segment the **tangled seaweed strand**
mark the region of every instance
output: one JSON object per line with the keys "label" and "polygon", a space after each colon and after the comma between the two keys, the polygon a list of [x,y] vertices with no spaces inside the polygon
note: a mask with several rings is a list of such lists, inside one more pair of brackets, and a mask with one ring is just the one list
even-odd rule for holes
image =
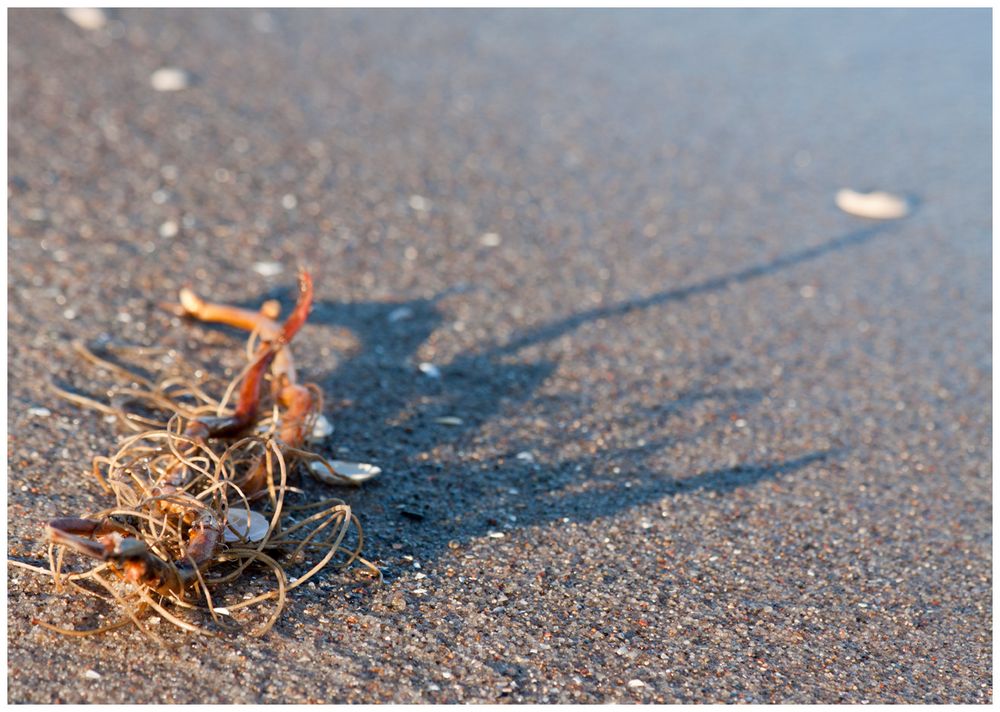
{"label": "tangled seaweed strand", "polygon": [[[49,543],[49,570],[11,561],[13,565],[51,574],[59,591],[67,585],[80,594],[101,598],[121,608],[125,616],[115,623],[88,630],[67,629],[36,619],[37,624],[66,635],[95,635],[133,624],[145,634],[162,643],[147,623],[146,614],[153,614],[189,632],[211,635],[216,631],[190,621],[190,615],[170,611],[207,612],[216,629],[229,630],[240,628],[237,614],[273,601],[273,611],[251,634],[263,635],[274,625],[286,604],[288,594],[328,567],[344,569],[357,561],[373,579],[382,579],[378,568],[360,556],[364,542],[361,525],[348,504],[337,498],[309,502],[303,490],[288,483],[297,471],[307,472],[327,482],[358,483],[339,475],[323,456],[281,441],[282,412],[274,395],[263,397],[252,424],[239,439],[191,437],[191,424],[205,418],[220,418],[233,413],[229,403],[248,370],[234,378],[220,400],[206,393],[205,382],[172,375],[156,383],[100,357],[81,344],[74,345],[86,362],[118,376],[132,385],[113,388],[109,404],[53,387],[60,396],[81,406],[99,410],[133,431],[112,455],[94,457],[92,472],[106,492],[114,496],[116,505],[81,521],[100,521],[99,529],[115,532],[118,541],[141,542],[160,565],[168,567],[163,579],[185,582],[171,591],[131,582],[114,561],[103,561],[84,571],[64,573],[65,547]],[[223,526],[223,543],[200,557],[193,552],[194,530],[207,521]],[[310,407],[299,427],[309,434],[322,410],[322,393],[309,383]],[[256,592],[247,592],[246,581],[256,582],[261,568],[270,573],[274,583]],[[244,491],[248,472],[261,470],[266,474],[259,491]],[[262,515],[268,523],[265,533],[254,528],[251,518]],[[181,488],[170,486],[180,469],[184,471]],[[247,354],[254,354],[256,333],[250,335]],[[318,475],[316,463],[325,471]]]}

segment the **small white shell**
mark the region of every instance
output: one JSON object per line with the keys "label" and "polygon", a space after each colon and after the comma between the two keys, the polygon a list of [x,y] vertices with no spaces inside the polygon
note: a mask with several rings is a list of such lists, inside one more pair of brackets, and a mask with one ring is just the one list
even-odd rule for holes
{"label": "small white shell", "polygon": [[97,30],[103,28],[107,22],[107,17],[103,10],[96,8],[75,7],[63,9],[64,16],[81,28],[87,30]]}
{"label": "small white shell", "polygon": [[837,206],[844,212],[863,218],[886,220],[905,217],[909,212],[909,207],[906,200],[902,197],[881,191],[863,193],[844,188],[838,191],[835,198]]}
{"label": "small white shell", "polygon": [[253,263],[252,267],[253,271],[263,276],[268,277],[279,275],[284,271],[284,267],[281,262],[267,261]]}
{"label": "small white shell", "polygon": [[428,362],[423,362],[418,365],[419,370],[424,374],[431,378],[438,379],[442,376],[440,370],[435,364]]}
{"label": "small white shell", "polygon": [[418,195],[411,195],[409,198],[408,203],[411,208],[416,211],[421,212],[429,210],[431,206],[431,202],[425,197]]}
{"label": "small white shell", "polygon": [[328,484],[343,484],[345,480],[358,484],[374,478],[381,473],[381,468],[372,464],[332,460],[327,461],[335,474],[331,474],[329,470],[320,459],[309,463],[310,471],[321,481]]}
{"label": "small white shell", "polygon": [[241,541],[241,536],[250,543],[262,540],[266,535],[270,524],[267,518],[255,511],[250,511],[240,508],[230,508],[228,512],[227,525],[223,535],[226,542],[236,542]]}
{"label": "small white shell", "polygon": [[175,221],[169,220],[160,225],[158,232],[159,236],[167,239],[175,237],[179,231],[178,225]]}
{"label": "small white shell", "polygon": [[434,418],[434,422],[442,425],[455,426],[459,426],[464,424],[464,421],[460,418],[453,416],[443,416],[443,417]]}
{"label": "small white shell", "polygon": [[190,83],[190,78],[187,72],[181,69],[173,67],[165,67],[155,71],[150,77],[150,83],[153,89],[157,91],[164,92],[178,91],[187,88]]}
{"label": "small white shell", "polygon": [[390,323],[394,323],[402,320],[411,318],[414,313],[411,307],[403,306],[395,309],[389,313],[387,318]]}
{"label": "small white shell", "polygon": [[311,433],[311,439],[315,441],[323,440],[331,435],[334,431],[334,426],[322,413],[316,420]]}

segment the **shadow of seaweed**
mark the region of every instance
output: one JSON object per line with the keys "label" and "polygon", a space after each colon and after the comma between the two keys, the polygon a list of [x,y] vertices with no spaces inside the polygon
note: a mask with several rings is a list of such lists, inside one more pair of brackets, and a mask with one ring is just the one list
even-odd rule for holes
{"label": "shadow of seaweed", "polygon": [[483,353],[492,356],[511,354],[534,344],[553,340],[589,322],[623,315],[633,311],[646,309],[672,302],[681,301],[700,294],[721,290],[733,285],[768,276],[775,273],[844,249],[863,244],[888,231],[889,224],[877,224],[827,241],[816,246],[789,253],[763,263],[687,286],[661,291],[648,296],[629,300],[580,312],[564,319],[528,330],[503,345],[494,346]]}
{"label": "shadow of seaweed", "polygon": [[[717,402],[720,416],[738,406],[745,410],[764,397],[760,389],[718,389],[683,393],[657,407],[633,414],[659,428],[649,444],[570,459],[507,464],[463,458],[462,451],[445,463],[435,461],[428,453],[443,443],[458,443],[501,411],[532,412],[539,388],[554,371],[558,363],[545,359],[511,363],[510,356],[529,346],[553,340],[589,322],[660,306],[770,275],[840,250],[859,246],[888,231],[888,225],[875,225],[750,267],[684,287],[660,291],[649,296],[589,310],[523,332],[507,342],[460,355],[441,368],[442,378],[424,377],[413,364],[418,349],[445,320],[437,305],[443,296],[392,303],[317,301],[310,322],[314,326],[345,329],[356,337],[358,348],[328,372],[312,376],[325,391],[347,406],[333,416],[338,428],[327,455],[378,461],[387,473],[358,491],[345,494],[364,517],[374,556],[387,555],[390,548],[419,550],[422,560],[432,560],[452,541],[470,541],[502,526],[511,529],[510,516],[516,517],[515,528],[542,525],[567,517],[594,520],[672,495],[705,491],[725,494],[738,487],[750,487],[840,455],[842,449],[815,452],[785,460],[754,462],[678,478],[658,472],[655,466],[609,476],[609,459],[637,463],[671,443],[664,421],[704,401]],[[263,295],[290,305],[294,295],[286,288]],[[437,417],[461,412],[462,420],[446,427],[435,424]],[[518,493],[513,510],[510,492]]]}
{"label": "shadow of seaweed", "polygon": [[[778,461],[751,462],[729,467],[705,471],[693,476],[677,478],[650,471],[622,471],[614,480],[606,478],[590,482],[591,486],[587,492],[568,494],[556,492],[539,499],[540,508],[552,512],[552,517],[586,519],[609,516],[627,509],[674,495],[704,492],[727,494],[738,488],[752,487],[760,482],[774,480],[813,464],[835,458],[845,451],[841,448],[813,452],[794,458]],[[527,523],[543,523],[529,512],[524,519]],[[629,486],[621,487],[620,482],[627,482]],[[590,472],[592,478],[596,473]]]}

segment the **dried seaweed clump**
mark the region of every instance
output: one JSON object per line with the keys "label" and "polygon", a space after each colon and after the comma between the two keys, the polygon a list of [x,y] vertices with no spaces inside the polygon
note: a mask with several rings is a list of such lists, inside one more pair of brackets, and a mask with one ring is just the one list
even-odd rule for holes
{"label": "dried seaweed clump", "polygon": [[[109,404],[56,388],[65,399],[112,416],[134,433],[124,438],[114,455],[94,457],[92,472],[115,501],[114,506],[88,516],[57,518],[48,523],[50,569],[10,563],[52,575],[59,591],[67,585],[75,592],[104,599],[125,614],[116,623],[86,630],[65,629],[39,619],[38,624],[67,635],[91,635],[133,624],[162,643],[150,624],[165,620],[187,631],[208,634],[235,628],[265,634],[281,614],[289,593],[328,567],[345,568],[357,562],[366,578],[380,579],[379,570],[361,556],[363,537],[360,523],[348,504],[339,499],[311,500],[304,489],[294,485],[305,472],[328,484],[358,484],[378,472],[377,467],[360,474],[307,449],[323,406],[318,386],[298,383],[289,344],[305,321],[312,303],[312,279],[302,272],[297,305],[284,324],[277,323],[278,305],[270,301],[258,312],[206,302],[184,289],[180,305],[168,305],[177,314],[250,330],[247,366],[218,399],[207,393],[207,378],[172,375],[155,382],[102,358],[79,343],[76,348],[87,362],[119,376],[130,385],[113,388]],[[85,570],[65,571],[66,551],[82,554],[95,565]]]}

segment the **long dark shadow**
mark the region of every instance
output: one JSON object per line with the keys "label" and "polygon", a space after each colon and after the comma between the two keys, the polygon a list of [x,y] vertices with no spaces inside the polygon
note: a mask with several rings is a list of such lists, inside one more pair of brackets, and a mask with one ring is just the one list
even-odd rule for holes
{"label": "long dark shadow", "polygon": [[789,253],[767,262],[691,285],[663,291],[644,297],[583,311],[556,322],[543,325],[521,334],[505,344],[493,347],[478,353],[482,356],[497,356],[506,355],[535,344],[552,340],[587,323],[598,319],[619,316],[634,311],[689,298],[696,295],[726,288],[731,285],[747,282],[818,258],[830,253],[865,243],[888,230],[888,225],[876,225],[835,238],[816,246]]}
{"label": "long dark shadow", "polygon": [[[605,482],[608,486],[592,491],[566,496],[558,491],[535,498],[534,504],[519,512],[518,521],[520,525],[543,524],[562,517],[591,519],[613,515],[623,510],[677,494],[689,495],[704,492],[726,494],[738,488],[752,487],[762,482],[774,480],[813,464],[839,458],[846,452],[848,448],[840,447],[817,451],[782,461],[752,462],[706,471],[690,477],[671,477],[655,472],[625,472]],[[593,468],[585,468],[575,476],[577,480],[591,480],[595,473]],[[555,468],[571,466],[575,463],[556,463]],[[619,482],[632,480],[632,486],[622,487]],[[635,479],[641,479],[641,484],[635,484]]]}

